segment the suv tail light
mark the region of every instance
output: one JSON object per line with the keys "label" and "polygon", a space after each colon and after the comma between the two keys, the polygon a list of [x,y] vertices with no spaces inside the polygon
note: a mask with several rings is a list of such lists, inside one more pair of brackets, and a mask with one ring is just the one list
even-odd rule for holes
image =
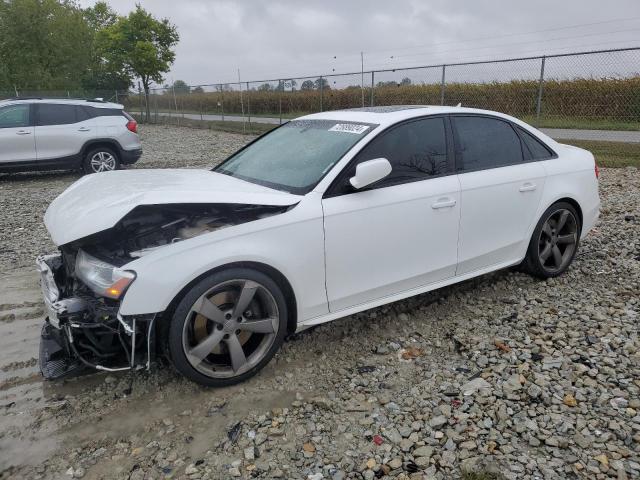
{"label": "suv tail light", "polygon": [[126,125],[126,128],[130,131],[134,133],[137,133],[137,122],[134,120],[129,120]]}
{"label": "suv tail light", "polygon": [[596,163],[594,168],[595,172],[596,179],[599,179],[599,168],[597,164],[598,163]]}

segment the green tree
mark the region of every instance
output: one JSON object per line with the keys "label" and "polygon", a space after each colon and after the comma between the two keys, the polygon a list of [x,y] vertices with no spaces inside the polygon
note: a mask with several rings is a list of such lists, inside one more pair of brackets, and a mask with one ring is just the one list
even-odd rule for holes
{"label": "green tree", "polygon": [[[120,18],[112,25],[101,31],[100,40],[106,61],[118,67],[118,70],[125,71],[141,80],[147,100],[152,82],[160,83],[163,79],[163,74],[168,72],[175,58],[173,49],[179,40],[179,35],[175,27],[169,23],[168,19],[156,19],[138,4],[135,10],[126,17]],[[150,117],[149,102],[146,101],[146,115],[148,121]]]}
{"label": "green tree", "polygon": [[272,86],[268,83],[264,83],[260,85],[259,85],[257,89],[259,91],[271,91],[273,90]]}
{"label": "green tree", "polygon": [[73,90],[81,87],[83,75],[91,59],[91,50],[84,48],[91,43],[91,30],[83,15],[83,11],[74,3],[68,0],[1,0],[0,5],[0,89],[8,89],[22,91],[46,89]]}
{"label": "green tree", "polygon": [[305,90],[305,91],[314,89],[314,82],[311,80],[305,80],[301,85],[301,90]]}
{"label": "green tree", "polygon": [[412,84],[412,82],[410,78],[409,77],[405,77],[401,79],[400,86],[407,86]]}
{"label": "green tree", "polygon": [[192,93],[198,94],[203,93],[205,93],[204,89],[200,86],[199,86],[192,88]]}
{"label": "green tree", "polygon": [[175,80],[172,86],[173,91],[177,94],[186,94],[190,93],[190,88],[185,81],[181,80]]}
{"label": "green tree", "polygon": [[325,78],[320,77],[313,82],[313,85],[315,89],[320,90],[321,86],[323,90],[329,90],[330,86],[328,80]]}
{"label": "green tree", "polygon": [[105,56],[105,49],[101,42],[104,37],[101,32],[105,29],[111,27],[117,22],[119,17],[115,11],[104,2],[98,2],[92,7],[86,8],[83,13],[92,34],[92,41],[90,46],[92,59],[83,80],[84,87],[88,90],[98,91],[101,90],[128,90],[132,82],[132,75],[128,72],[122,69],[120,65],[110,61]]}

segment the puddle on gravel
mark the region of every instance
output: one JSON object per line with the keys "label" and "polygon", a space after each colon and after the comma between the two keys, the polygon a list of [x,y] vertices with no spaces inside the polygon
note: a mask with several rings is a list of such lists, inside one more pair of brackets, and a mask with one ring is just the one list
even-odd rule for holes
{"label": "puddle on gravel", "polygon": [[[188,450],[194,458],[211,449],[213,443],[225,437],[228,424],[239,421],[252,411],[266,412],[273,408],[289,406],[295,399],[295,392],[263,390],[255,387],[276,374],[277,366],[270,365],[256,378],[237,386],[213,390],[200,388],[166,371],[134,379],[132,395],[123,396],[121,392],[106,394],[104,386],[106,374],[93,374],[62,382],[45,382],[40,375],[37,363],[40,329],[44,315],[42,311],[41,294],[35,269],[24,268],[0,274],[0,473],[12,466],[37,465],[61,450],[94,442],[106,442],[135,435],[148,437],[156,434],[148,427],[169,418],[176,427],[187,428],[191,437]],[[206,405],[213,400],[225,404],[215,415],[206,415]],[[64,397],[84,400],[82,406],[67,410],[63,402]],[[127,378],[128,373],[110,374],[118,383]],[[189,409],[194,415],[179,415]],[[96,400],[103,406],[95,406]],[[52,412],[43,416],[49,408]]]}

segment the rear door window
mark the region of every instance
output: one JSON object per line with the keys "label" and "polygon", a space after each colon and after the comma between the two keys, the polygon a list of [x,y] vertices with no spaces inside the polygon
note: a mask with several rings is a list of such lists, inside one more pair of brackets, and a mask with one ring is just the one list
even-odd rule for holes
{"label": "rear door window", "polygon": [[17,105],[13,105],[5,106],[0,108],[0,128],[13,128],[26,127],[30,125],[30,106],[27,104],[21,104]]}
{"label": "rear door window", "polygon": [[72,124],[77,122],[76,105],[54,104],[36,104],[36,126],[44,126],[59,125]]}
{"label": "rear door window", "polygon": [[511,125],[507,122],[493,118],[477,116],[453,116],[452,120],[455,128],[457,137],[456,156],[458,169],[464,171],[471,171],[495,168],[521,163],[524,158],[520,139]]}

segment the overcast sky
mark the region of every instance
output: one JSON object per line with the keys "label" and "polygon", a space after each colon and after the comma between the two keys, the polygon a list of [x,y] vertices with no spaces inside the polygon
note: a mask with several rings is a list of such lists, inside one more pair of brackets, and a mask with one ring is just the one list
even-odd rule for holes
{"label": "overcast sky", "polygon": [[[239,67],[243,81],[360,71],[360,52],[364,51],[364,70],[449,62],[632,46],[640,46],[640,0],[537,0],[532,2],[475,0],[456,2],[449,0],[323,0],[319,2],[292,0],[137,0],[156,17],[167,17],[179,30],[180,42],[176,49],[176,60],[166,82],[181,79],[192,85],[236,81]],[[110,4],[121,14],[126,14],[133,6],[132,0],[109,0]],[[80,0],[82,6],[93,5],[93,0]]]}

